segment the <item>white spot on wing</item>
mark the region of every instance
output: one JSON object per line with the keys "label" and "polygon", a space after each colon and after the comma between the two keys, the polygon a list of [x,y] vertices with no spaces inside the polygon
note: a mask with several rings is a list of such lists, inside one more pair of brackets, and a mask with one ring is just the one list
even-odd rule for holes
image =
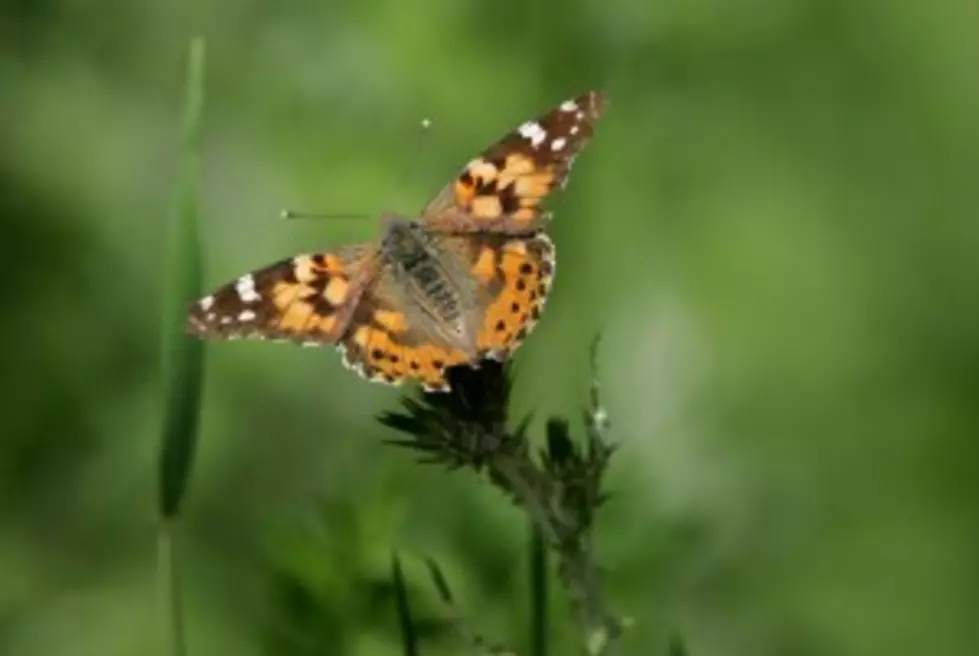
{"label": "white spot on wing", "polygon": [[578,105],[572,100],[567,100],[560,105],[560,109],[565,112],[574,112],[578,110]]}
{"label": "white spot on wing", "polygon": [[207,312],[212,307],[214,303],[214,299],[213,295],[209,295],[202,298],[199,302],[199,306],[203,312]]}
{"label": "white spot on wing", "polygon": [[564,148],[566,144],[566,139],[562,137],[554,140],[551,145],[552,150],[556,152]]}
{"label": "white spot on wing", "polygon": [[579,130],[580,129],[578,125],[572,125],[569,131],[569,134],[573,136],[577,134]]}
{"label": "white spot on wing", "polygon": [[238,279],[235,286],[237,292],[241,300],[246,303],[256,302],[260,300],[260,295],[256,292],[254,279],[251,274],[247,274]]}
{"label": "white spot on wing", "polygon": [[519,134],[523,137],[531,141],[532,146],[536,148],[546,139],[547,135],[546,131],[536,121],[529,121],[522,124],[518,129]]}
{"label": "white spot on wing", "polygon": [[232,320],[231,317],[226,315],[220,318],[220,322],[222,325],[226,325],[230,324]]}
{"label": "white spot on wing", "polygon": [[248,310],[243,310],[238,316],[238,320],[242,322],[248,322],[253,320],[257,317],[254,311]]}
{"label": "white spot on wing", "polygon": [[336,346],[337,351],[341,353],[343,366],[347,369],[355,372],[362,377],[366,377],[364,367],[362,361],[354,361],[350,358],[347,346],[343,343],[338,343]]}
{"label": "white spot on wing", "polygon": [[498,362],[502,362],[506,360],[507,355],[507,351],[504,349],[489,349],[484,353],[483,357],[487,359],[493,360]]}
{"label": "white spot on wing", "polygon": [[381,373],[376,373],[369,378],[370,381],[396,387],[401,385],[405,380],[402,378],[395,378],[391,380],[387,378]]}

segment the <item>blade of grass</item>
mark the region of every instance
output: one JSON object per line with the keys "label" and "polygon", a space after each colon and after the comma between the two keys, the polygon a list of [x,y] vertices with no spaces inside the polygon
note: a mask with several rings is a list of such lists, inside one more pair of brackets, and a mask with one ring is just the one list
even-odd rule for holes
{"label": "blade of grass", "polygon": [[548,629],[547,600],[548,595],[547,586],[547,552],[542,533],[535,523],[531,521],[530,560],[529,566],[531,638],[531,656],[546,656],[548,652],[548,645],[547,641]]}
{"label": "blade of grass", "polygon": [[202,343],[185,334],[186,309],[190,302],[200,294],[200,248],[197,233],[197,193],[200,164],[200,124],[204,100],[204,40],[199,38],[192,41],[190,46],[181,139],[180,167],[176,196],[176,208],[172,217],[168,259],[168,271],[163,318],[162,371],[165,389],[163,429],[159,464],[160,468],[159,511],[163,518],[172,518],[178,513],[187,485],[195,446],[200,402],[202,358]]}
{"label": "blade of grass", "polygon": [[402,635],[403,655],[408,656],[418,656],[417,636],[411,615],[406,585],[398,555],[394,553],[392,559],[392,575],[395,591],[396,608]]}
{"label": "blade of grass", "polygon": [[171,219],[165,300],[162,321],[162,378],[164,389],[162,429],[159,457],[158,511],[161,518],[158,545],[158,563],[164,606],[167,610],[171,653],[175,656],[184,656],[187,652],[177,566],[171,522],[178,514],[187,488],[196,442],[201,392],[202,344],[188,337],[184,331],[186,306],[200,294],[200,248],[197,233],[198,196],[197,192],[200,163],[200,126],[204,101],[204,39],[196,38],[190,42],[181,131],[180,160],[175,205]]}

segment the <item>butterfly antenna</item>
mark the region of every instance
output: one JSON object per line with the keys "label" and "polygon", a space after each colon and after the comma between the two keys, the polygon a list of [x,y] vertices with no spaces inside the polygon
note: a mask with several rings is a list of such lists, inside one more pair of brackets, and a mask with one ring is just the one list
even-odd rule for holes
{"label": "butterfly antenna", "polygon": [[280,212],[280,216],[283,220],[304,219],[327,220],[349,220],[353,219],[360,220],[371,218],[366,214],[327,213],[320,213],[300,211],[296,211],[285,209]]}

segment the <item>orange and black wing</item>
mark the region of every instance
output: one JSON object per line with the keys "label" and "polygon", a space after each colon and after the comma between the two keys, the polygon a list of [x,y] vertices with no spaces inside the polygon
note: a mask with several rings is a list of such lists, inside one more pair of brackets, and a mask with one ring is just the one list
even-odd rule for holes
{"label": "orange and black wing", "polygon": [[222,286],[197,301],[189,308],[187,326],[190,334],[203,338],[231,339],[246,337],[289,340],[308,345],[334,344],[343,334],[362,294],[374,275],[375,249],[369,246],[353,246],[330,252],[305,255],[289,258],[243,276]]}
{"label": "orange and black wing", "polygon": [[550,293],[555,271],[556,261],[554,245],[544,232],[525,237],[485,234],[471,240],[475,254],[472,273],[488,293],[483,296],[485,302],[482,312],[482,328],[478,337],[478,344],[481,354],[494,359],[503,360],[519,347],[536,324]]}
{"label": "orange and black wing", "polygon": [[542,214],[540,204],[553,189],[564,184],[575,157],[593,135],[595,122],[603,112],[605,100],[601,92],[591,91],[566,101],[535,119],[523,123],[466,165],[460,174],[442,190],[422,213],[433,229],[457,232],[492,230],[513,233],[527,232],[539,226]]}
{"label": "orange and black wing", "polygon": [[[425,315],[420,309],[420,300],[412,297],[403,281],[398,281],[389,268],[382,269],[376,279],[363,293],[338,344],[345,365],[370,380],[395,385],[412,380],[420,382],[427,391],[448,391],[448,385],[445,378],[445,370],[449,367],[475,361],[475,355],[467,352],[440,336],[433,317]],[[460,306],[465,303],[460,297]]]}

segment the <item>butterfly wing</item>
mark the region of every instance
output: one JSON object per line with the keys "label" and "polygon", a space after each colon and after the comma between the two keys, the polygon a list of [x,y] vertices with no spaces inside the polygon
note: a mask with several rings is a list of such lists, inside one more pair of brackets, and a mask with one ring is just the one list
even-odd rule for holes
{"label": "butterfly wing", "polygon": [[334,344],[344,332],[363,292],[376,274],[375,248],[365,245],[342,248],[332,252],[303,255],[286,259],[241,277],[218,288],[192,305],[188,312],[188,333],[203,338],[231,339],[245,337],[284,339],[311,345]]}
{"label": "butterfly wing", "polygon": [[472,273],[487,292],[482,296],[486,301],[481,309],[482,327],[477,340],[481,355],[502,361],[519,347],[535,325],[550,293],[555,271],[555,249],[550,239],[543,233],[526,236],[512,236],[485,233],[468,237],[452,237],[469,240],[474,252]]}
{"label": "butterfly wing", "polygon": [[601,92],[591,91],[566,101],[535,119],[523,123],[466,165],[460,174],[444,188],[423,211],[423,217],[433,229],[451,232],[472,232],[491,229],[511,233],[525,233],[538,227],[542,216],[540,206],[543,199],[557,186],[563,186],[575,157],[593,135],[594,123],[603,111],[605,100]]}
{"label": "butterfly wing", "polygon": [[431,319],[421,312],[422,300],[410,298],[403,282],[396,279],[389,268],[381,271],[374,284],[365,290],[351,317],[348,327],[338,344],[345,365],[369,380],[396,385],[408,380],[417,380],[428,391],[445,391],[449,390],[444,371],[449,367],[473,361],[476,357],[443,337]]}

